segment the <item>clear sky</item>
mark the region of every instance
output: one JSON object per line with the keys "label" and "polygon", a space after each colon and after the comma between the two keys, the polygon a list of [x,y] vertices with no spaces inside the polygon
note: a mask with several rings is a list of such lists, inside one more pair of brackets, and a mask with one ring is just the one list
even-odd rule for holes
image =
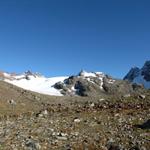
{"label": "clear sky", "polygon": [[48,76],[70,75],[78,72],[82,69],[90,71],[101,71],[110,74],[115,77],[123,77],[131,67],[136,66],[141,67],[145,61],[150,59],[150,0],[0,0],[0,70],[11,72],[23,72],[29,69],[33,71],[36,71]]}

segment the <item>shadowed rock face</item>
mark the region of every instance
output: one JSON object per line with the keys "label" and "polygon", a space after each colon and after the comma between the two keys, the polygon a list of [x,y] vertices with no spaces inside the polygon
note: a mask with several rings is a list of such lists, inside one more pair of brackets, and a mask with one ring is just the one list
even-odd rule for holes
{"label": "shadowed rock face", "polygon": [[145,77],[143,78],[147,81],[150,81],[150,61],[146,61],[142,69],[141,70],[141,75]]}
{"label": "shadowed rock face", "polygon": [[131,68],[131,69],[128,73],[128,74],[122,79],[127,80],[131,82],[133,81],[135,77],[137,77],[140,73],[140,69],[137,67],[133,67],[135,68]]}
{"label": "shadowed rock face", "polygon": [[90,91],[90,86],[87,82],[77,81],[75,84],[75,89],[77,89],[76,95],[77,94],[81,96],[88,96],[87,91]]}

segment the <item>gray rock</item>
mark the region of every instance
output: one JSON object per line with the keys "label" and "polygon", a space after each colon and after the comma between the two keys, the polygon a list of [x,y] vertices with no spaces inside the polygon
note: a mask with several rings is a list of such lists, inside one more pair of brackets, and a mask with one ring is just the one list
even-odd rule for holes
{"label": "gray rock", "polygon": [[35,140],[27,139],[26,143],[25,144],[28,150],[40,150],[41,148],[40,144],[34,141]]}

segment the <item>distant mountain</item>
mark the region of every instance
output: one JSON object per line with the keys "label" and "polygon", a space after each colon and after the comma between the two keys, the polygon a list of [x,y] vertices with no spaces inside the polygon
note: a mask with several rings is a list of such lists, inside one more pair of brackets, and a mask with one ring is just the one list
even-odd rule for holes
{"label": "distant mountain", "polygon": [[137,67],[131,68],[131,69],[124,78],[124,80],[127,80],[133,83],[135,83],[143,85],[145,88],[150,89],[150,61],[146,61],[144,65],[141,69]]}

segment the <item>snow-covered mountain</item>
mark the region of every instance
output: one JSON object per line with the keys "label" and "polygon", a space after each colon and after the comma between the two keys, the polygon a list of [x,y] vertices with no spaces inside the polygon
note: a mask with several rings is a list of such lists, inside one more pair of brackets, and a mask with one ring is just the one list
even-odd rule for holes
{"label": "snow-covered mountain", "polygon": [[[108,75],[101,72],[89,72],[83,71],[79,72],[79,74],[68,77],[69,76],[58,77],[54,77],[48,78],[37,73],[33,73],[30,71],[28,71],[22,74],[16,74],[14,73],[12,74],[4,72],[0,72],[0,79],[4,81],[17,86],[24,89],[36,92],[43,94],[51,95],[60,96],[66,95],[71,96],[77,95],[82,96],[99,96],[111,94],[112,95],[125,95],[130,94],[134,92],[138,89],[129,82],[127,81],[114,79],[114,78]],[[134,80],[139,78],[134,78],[135,76],[138,77],[139,71],[138,69],[132,69],[132,70],[127,76],[130,80],[131,81],[136,81]],[[142,74],[144,71],[144,76],[147,72],[147,69],[145,65],[142,70]],[[147,75],[146,78],[147,80]]]}
{"label": "snow-covered mountain", "polygon": [[44,94],[60,96],[65,95],[78,95],[82,96],[89,95],[86,93],[92,93],[95,91],[102,91],[104,90],[103,87],[104,82],[106,82],[110,84],[112,84],[116,81],[114,79],[107,75],[101,72],[90,72],[82,71],[78,74],[73,76],[67,77],[69,76],[59,77],[54,77],[48,78],[41,75],[37,73],[33,73],[30,71],[28,71],[22,74],[16,74],[14,73],[12,74],[4,72],[0,72],[0,79],[4,81],[22,88],[28,90]]}
{"label": "snow-covered mountain", "polygon": [[2,80],[11,84],[15,85],[24,89],[36,92],[43,94],[51,95],[62,96],[60,90],[54,88],[53,85],[58,82],[60,82],[67,78],[67,76],[65,77],[55,77],[47,78],[43,76],[36,73],[32,73],[31,71],[24,72],[26,73],[16,75],[16,74],[2,73],[2,71],[0,76]]}
{"label": "snow-covered mountain", "polygon": [[124,80],[127,80],[133,83],[135,83],[143,85],[145,88],[150,89],[150,61],[146,61],[144,65],[141,69],[137,67],[131,68],[131,69],[128,73],[124,78]]}

